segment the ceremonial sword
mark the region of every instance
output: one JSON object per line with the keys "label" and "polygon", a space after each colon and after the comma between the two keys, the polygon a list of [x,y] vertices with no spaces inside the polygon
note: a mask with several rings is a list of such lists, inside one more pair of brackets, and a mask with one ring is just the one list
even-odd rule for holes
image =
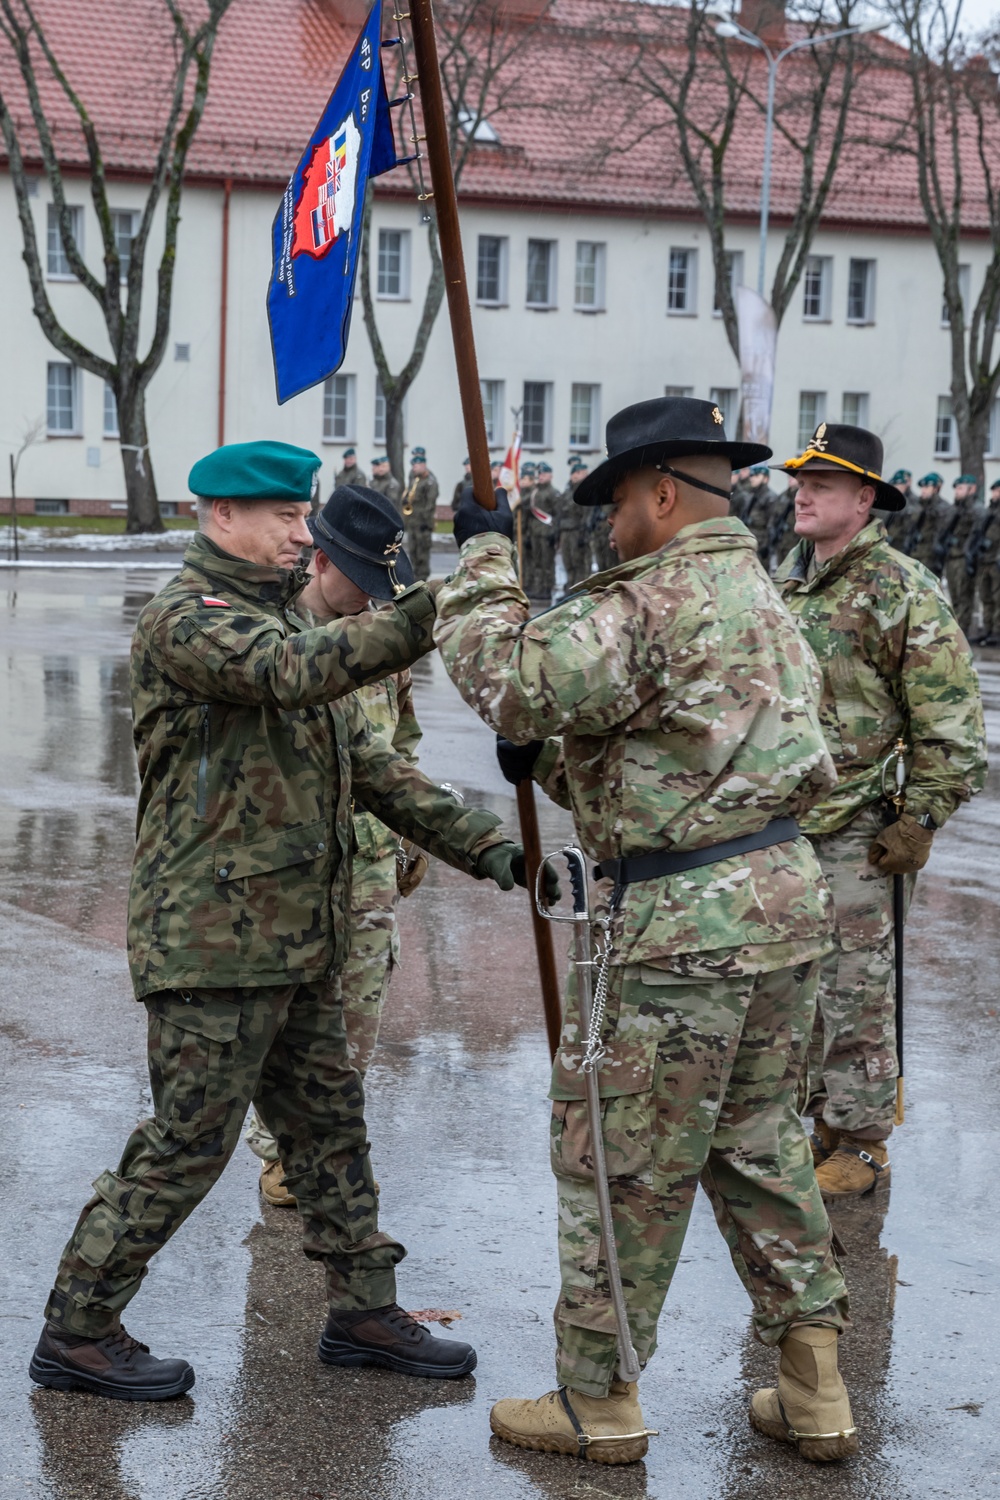
{"label": "ceremonial sword", "polygon": [[[895,983],[895,1020],[897,1063],[896,1097],[894,1123],[898,1126],[905,1122],[903,1041],[904,930],[905,914],[905,875],[893,874],[893,904]],[[881,767],[881,787],[883,794],[895,807],[897,821],[902,815],[905,804],[906,771],[905,756],[907,748],[904,740],[900,737]],[[890,792],[886,782],[890,765],[893,769],[894,792]]]}

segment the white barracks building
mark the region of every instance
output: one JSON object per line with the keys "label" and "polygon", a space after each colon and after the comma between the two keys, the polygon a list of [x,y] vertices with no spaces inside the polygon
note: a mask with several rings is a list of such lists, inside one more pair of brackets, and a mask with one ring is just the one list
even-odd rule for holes
{"label": "white barracks building", "polygon": [[[614,0],[558,0],[539,18],[539,0],[513,0],[511,25],[525,28],[512,104],[478,132],[460,181],[462,220],[489,437],[499,452],[509,441],[513,407],[521,408],[524,449],[550,462],[561,486],[571,454],[595,457],[603,448],[603,423],[617,408],[667,391],[716,401],[732,434],[738,411],[739,370],[716,312],[710,243],[667,126],[629,147],[652,107],[614,94],[598,75],[608,47],[634,43],[637,20],[664,47],[682,13]],[[147,393],[151,453],[161,501],[169,512],[189,499],[185,478],[193,462],[221,441],[280,438],[321,452],[327,488],[347,446],[355,446],[362,469],[384,448],[384,414],[358,298],[345,366],[330,381],[280,407],[276,405],[265,301],[271,266],[271,226],[282,192],[358,31],[365,7],[355,0],[237,0],[219,31],[208,108],[188,161],[168,352]],[[806,271],[779,332],[772,440],[778,460],[798,450],[820,420],[860,422],[884,438],[887,468],[938,469],[950,485],[959,469],[949,398],[950,338],[942,320],[942,279],[906,159],[846,149]],[[33,316],[13,191],[0,158],[0,496],[8,494],[6,455],[39,418],[47,436],[24,455],[17,483],[25,510],[102,513],[124,509],[124,488],[114,402],[99,379],[70,365],[47,343]],[[38,11],[102,135],[123,251],[143,200],[162,86],[147,8],[118,0],[92,0],[83,37],[74,0],[38,0]],[[430,269],[427,231],[405,169],[379,180],[372,234],[372,272],[379,324],[393,370],[409,357]],[[424,445],[446,498],[466,452],[445,306],[406,406],[406,443]],[[51,302],[67,330],[107,353],[100,310],[68,270],[45,177],[35,165],[31,203]],[[729,160],[731,221],[726,232],[734,279],[756,283],[762,130],[757,110],[738,129]],[[58,145],[85,259],[101,272],[100,240],[82,144],[64,107],[55,106]],[[798,164],[777,138],[768,273],[773,274],[796,197]],[[971,224],[962,252],[967,293],[977,296],[990,248],[981,222]],[[152,327],[157,256],[148,256],[144,321]],[[989,448],[1000,466],[1000,422],[994,422]],[[0,76],[11,86],[10,56],[0,56]]]}

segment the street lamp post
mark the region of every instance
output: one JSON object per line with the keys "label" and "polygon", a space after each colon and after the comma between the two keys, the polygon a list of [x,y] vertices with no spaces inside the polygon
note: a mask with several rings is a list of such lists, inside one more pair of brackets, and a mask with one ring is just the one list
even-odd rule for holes
{"label": "street lamp post", "polygon": [[768,73],[764,153],[761,191],[759,260],[758,269],[758,294],[764,298],[767,241],[769,218],[774,118],[777,72],[781,62],[794,52],[810,48],[845,37],[881,30],[889,23],[870,23],[798,39],[775,55],[762,38],[730,18],[722,21],[715,28],[715,34],[724,39],[738,39],[761,50],[767,59]]}

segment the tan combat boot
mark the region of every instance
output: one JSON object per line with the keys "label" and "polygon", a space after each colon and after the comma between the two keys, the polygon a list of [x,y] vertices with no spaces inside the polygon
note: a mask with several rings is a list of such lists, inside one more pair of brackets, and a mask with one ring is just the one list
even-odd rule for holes
{"label": "tan combat boot", "polygon": [[817,1181],[825,1201],[859,1196],[873,1190],[877,1184],[888,1184],[890,1168],[886,1142],[862,1140],[842,1131],[835,1151],[815,1169]]}
{"label": "tan combat boot", "polygon": [[624,1464],[639,1461],[647,1452],[649,1435],[657,1435],[654,1431],[646,1429],[639,1403],[636,1383],[614,1380],[607,1398],[596,1398],[562,1387],[535,1400],[505,1399],[496,1403],[491,1411],[490,1422],[493,1433],[503,1440],[521,1448],[563,1454],[605,1464]]}
{"label": "tan combat boot", "polygon": [[796,1443],[801,1457],[822,1463],[845,1458],[859,1451],[849,1400],[837,1363],[837,1329],[826,1327],[794,1324],[781,1342],[778,1387],[758,1390],[751,1399],[750,1422],[760,1432],[779,1441]]}
{"label": "tan combat boot", "polygon": [[259,1189],[262,1196],[267,1203],[273,1206],[296,1207],[296,1197],[283,1185],[284,1169],[280,1160],[264,1163],[260,1174]]}
{"label": "tan combat boot", "polygon": [[814,1168],[818,1169],[823,1162],[835,1151],[840,1140],[840,1132],[829,1126],[821,1119],[815,1119],[812,1133],[810,1137],[810,1143],[813,1159]]}

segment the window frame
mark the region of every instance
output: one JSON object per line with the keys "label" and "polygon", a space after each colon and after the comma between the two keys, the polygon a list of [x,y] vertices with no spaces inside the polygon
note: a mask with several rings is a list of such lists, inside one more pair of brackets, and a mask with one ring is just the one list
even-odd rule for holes
{"label": "window frame", "polygon": [[503,417],[505,402],[505,381],[499,380],[480,378],[480,386],[488,446],[492,448],[502,446],[504,432]]}
{"label": "window frame", "polygon": [[[595,452],[599,450],[600,444],[596,435],[600,432],[600,414],[601,392],[600,384],[589,382],[572,382],[570,394],[569,433],[569,449],[574,452]],[[574,409],[577,398],[577,391],[588,391],[589,420],[586,439],[574,437]]]}
{"label": "window frame", "polygon": [[[478,306],[495,308],[509,306],[508,286],[509,282],[509,237],[500,235],[478,234],[477,239],[476,278],[476,302]],[[498,248],[497,253],[497,272],[498,294],[496,298],[485,297],[481,294],[482,278],[482,250],[483,242],[488,240],[494,242]]]}
{"label": "window frame", "polygon": [[[410,301],[411,252],[411,234],[409,229],[380,226],[378,230],[376,262],[376,300],[398,302]],[[383,238],[390,235],[399,236],[398,292],[382,291],[383,273]]]}
{"label": "window frame", "polygon": [[[842,395],[841,408],[841,419],[844,424],[856,426],[867,429],[870,421],[870,392],[844,391]],[[850,398],[859,404],[854,418],[849,417],[847,411],[847,403]]]}
{"label": "window frame", "polygon": [[[575,243],[573,307],[574,311],[589,314],[606,312],[606,272],[607,246],[606,242],[579,240]],[[594,299],[591,303],[581,301],[579,295],[580,290],[581,252],[586,247],[594,251],[593,276]]]}
{"label": "window frame", "polygon": [[[82,412],[80,372],[78,367],[68,360],[49,360],[47,364],[46,405],[46,435],[47,439],[78,438],[82,437]],[[69,370],[70,414],[73,420],[70,428],[52,427],[50,417],[52,409],[51,400],[51,383],[53,372],[57,370]]]}
{"label": "window frame", "polygon": [[[140,210],[114,208],[110,210],[113,223],[126,215],[131,219],[132,231],[128,239],[133,242],[141,220]],[[131,262],[131,247],[129,250],[127,258],[123,257],[119,242],[118,230],[116,225],[115,230],[115,244],[118,251],[120,264],[120,272],[119,279],[121,284],[126,284],[128,277],[129,269]]]}
{"label": "window frame", "polygon": [[[322,416],[322,441],[326,444],[344,444],[357,442],[357,380],[355,374],[338,371],[324,379],[322,390],[323,401]],[[344,391],[344,431],[338,434],[335,430],[336,420],[337,382],[345,382]]]}
{"label": "window frame", "polygon": [[[827,419],[828,392],[817,390],[800,390],[798,406],[797,445],[800,450],[807,448],[812,437],[818,426]],[[804,402],[807,397],[813,398],[813,416],[807,423],[804,419]]]}
{"label": "window frame", "polygon": [[[110,381],[104,380],[103,388],[102,438],[112,440],[119,440],[121,435],[116,396]],[[110,413],[113,417],[113,427],[109,427],[109,397],[111,405]]]}
{"label": "window frame", "polygon": [[[875,299],[876,259],[869,257],[850,257],[848,264],[846,323],[851,326],[872,326],[875,322]],[[854,291],[853,283],[856,265],[865,267],[862,314],[852,314],[851,308]]]}
{"label": "window frame", "polygon": [[[819,323],[830,323],[832,319],[833,256],[812,253],[807,256],[803,276],[802,320],[806,322]],[[820,279],[819,294],[819,312],[810,312],[806,310],[809,293],[809,276],[814,265],[818,266]]]}
{"label": "window frame", "polygon": [[[553,383],[549,381],[526,381],[522,385],[522,449],[534,451],[549,451],[552,446],[552,429]],[[529,408],[528,387],[536,387],[542,391],[543,414],[541,439],[528,435],[528,412]]]}
{"label": "window frame", "polygon": [[[698,279],[698,248],[677,246],[670,246],[668,252],[667,316],[676,317],[697,317]],[[671,306],[675,290],[675,277],[674,256],[685,256],[685,301],[683,306]]]}
{"label": "window frame", "polygon": [[740,392],[738,387],[710,387],[708,400],[718,407],[723,416],[723,430],[730,436],[735,430],[735,424],[738,418]]}
{"label": "window frame", "polygon": [[[58,214],[54,203],[50,201],[47,205],[46,234],[46,279],[55,282],[75,282],[79,280],[70,268],[59,226]],[[72,222],[72,235],[80,255],[84,256],[84,205],[70,204],[68,206]],[[65,263],[67,269],[52,269],[54,252],[59,260]],[[52,242],[53,231],[55,235],[55,247]]]}
{"label": "window frame", "polygon": [[[957,426],[953,410],[952,397],[948,395],[939,395],[937,399],[937,411],[935,423],[934,452],[935,458],[954,459],[958,457]],[[942,424],[947,420],[949,437],[947,447],[942,447],[939,440],[942,432]]]}
{"label": "window frame", "polygon": [[[558,241],[551,239],[543,239],[533,236],[527,239],[526,258],[525,305],[528,310],[539,311],[548,311],[557,309],[557,259]],[[533,245],[545,246],[547,253],[547,301],[530,301],[531,281],[531,249]]]}

